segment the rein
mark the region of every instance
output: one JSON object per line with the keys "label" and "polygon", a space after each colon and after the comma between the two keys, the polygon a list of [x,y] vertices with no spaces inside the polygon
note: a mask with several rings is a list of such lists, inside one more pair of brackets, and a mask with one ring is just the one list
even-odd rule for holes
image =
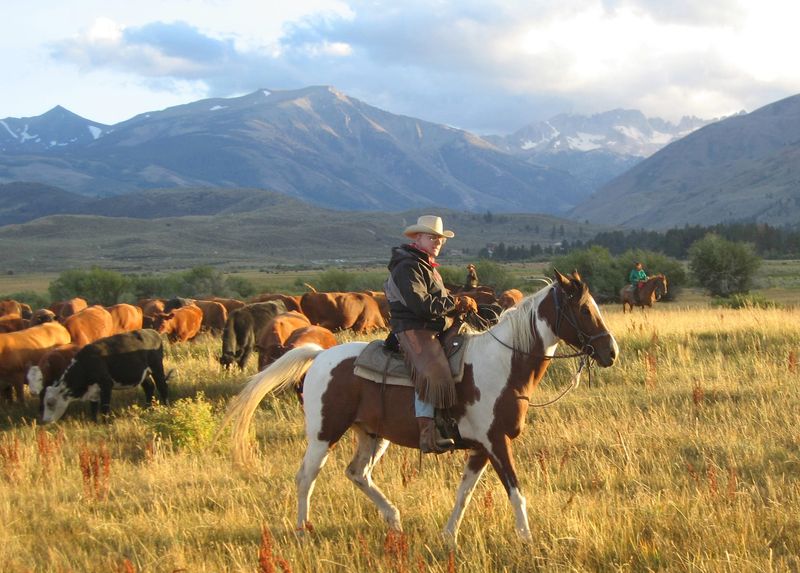
{"label": "rein", "polygon": [[[610,332],[604,331],[590,336],[584,333],[579,327],[572,312],[567,314],[568,307],[560,304],[558,293],[560,287],[555,286],[552,291],[557,314],[556,325],[554,331],[555,335],[561,340],[559,333],[562,318],[576,330],[581,345],[580,349],[570,344],[574,348],[576,348],[576,352],[568,354],[560,354],[551,356],[520,350],[501,340],[491,330],[487,331],[496,341],[506,348],[525,355],[550,360],[560,358],[580,358],[579,366],[569,385],[554,398],[542,403],[532,403],[530,397],[518,396],[517,399],[527,401],[531,407],[544,407],[554,404],[579,385],[582,372],[589,362],[591,354],[594,350],[590,343],[594,340],[606,336],[610,336]],[[534,308],[531,313],[531,325],[533,332],[537,332],[534,324],[536,312]]]}

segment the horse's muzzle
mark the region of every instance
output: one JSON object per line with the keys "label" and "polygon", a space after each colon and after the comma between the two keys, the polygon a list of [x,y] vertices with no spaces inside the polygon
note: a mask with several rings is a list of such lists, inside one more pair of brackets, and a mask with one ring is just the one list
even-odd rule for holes
{"label": "horse's muzzle", "polygon": [[604,368],[612,366],[616,360],[619,354],[619,348],[616,341],[611,333],[605,333],[594,338],[584,346],[584,351],[599,365]]}

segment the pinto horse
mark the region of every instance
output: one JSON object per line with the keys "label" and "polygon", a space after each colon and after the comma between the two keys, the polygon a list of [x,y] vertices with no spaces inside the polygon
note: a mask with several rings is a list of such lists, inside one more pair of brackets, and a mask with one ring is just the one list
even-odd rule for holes
{"label": "pinto horse", "polygon": [[659,274],[648,278],[644,283],[639,290],[639,301],[636,300],[634,294],[634,288],[638,288],[631,285],[627,285],[620,290],[620,296],[623,307],[623,313],[626,313],[626,307],[630,307],[631,313],[634,306],[640,306],[643,311],[645,306],[652,307],[653,303],[660,300],[667,292],[668,288],[668,281],[664,274]]}
{"label": "pinto horse", "polygon": [[[455,542],[465,509],[488,462],[493,466],[504,486],[514,512],[516,529],[523,539],[531,540],[524,496],[520,491],[510,443],[521,433],[533,393],[555,355],[560,339],[577,349],[575,354],[590,358],[605,368],[614,364],[619,349],[585,283],[575,271],[571,277],[556,272],[554,283],[523,299],[517,307],[506,312],[495,326],[485,332],[466,334],[464,344],[465,375],[457,386],[458,404],[451,413],[470,452],[457,493],[455,506],[444,531]],[[255,375],[228,407],[222,426],[232,423],[232,451],[234,459],[241,462],[250,456],[249,429],[255,409],[266,395],[295,384],[305,374],[303,393],[308,446],[296,478],[298,493],[298,531],[308,527],[310,498],[318,475],[333,445],[351,428],[357,437],[357,450],[346,471],[347,477],[374,502],[391,529],[402,530],[399,511],[372,481],[372,470],[391,443],[418,449],[419,435],[415,418],[413,387],[385,386],[353,375],[353,363],[367,343],[353,342],[323,350],[314,344],[293,349],[262,372]]]}

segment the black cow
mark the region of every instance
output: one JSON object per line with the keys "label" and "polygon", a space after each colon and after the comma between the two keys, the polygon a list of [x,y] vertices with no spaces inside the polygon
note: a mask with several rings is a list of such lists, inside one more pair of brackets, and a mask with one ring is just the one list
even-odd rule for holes
{"label": "black cow", "polygon": [[220,358],[221,365],[228,369],[235,362],[243,371],[255,346],[256,341],[260,333],[275,316],[287,311],[284,302],[279,300],[266,301],[268,302],[251,303],[230,312],[225,324],[222,337],[222,354]]}
{"label": "black cow", "polygon": [[86,345],[76,355],[73,361],[55,384],[45,389],[43,423],[55,422],[63,415],[69,403],[74,400],[90,401],[92,418],[96,420],[98,407],[103,414],[109,414],[112,387],[134,387],[141,384],[145,393],[146,405],[150,405],[156,388],[161,404],[168,404],[168,387],[163,365],[163,342],[159,333],[150,329],[140,329],[103,338]]}

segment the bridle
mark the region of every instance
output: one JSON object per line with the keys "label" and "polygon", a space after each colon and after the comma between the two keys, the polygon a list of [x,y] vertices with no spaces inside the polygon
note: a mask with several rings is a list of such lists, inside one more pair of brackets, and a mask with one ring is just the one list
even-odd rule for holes
{"label": "bridle", "polygon": [[[557,316],[554,332],[558,340],[563,340],[560,335],[562,320],[574,328],[578,336],[580,348],[564,340],[569,345],[576,349],[575,353],[554,355],[550,356],[517,349],[499,339],[491,330],[487,331],[499,344],[515,352],[548,360],[560,358],[580,358],[579,366],[570,384],[556,397],[543,403],[532,403],[529,397],[523,396],[517,396],[521,400],[526,400],[533,407],[545,407],[558,401],[579,385],[582,372],[585,366],[590,362],[592,354],[595,350],[591,343],[595,340],[607,336],[611,336],[610,332],[606,330],[593,335],[586,334],[579,326],[574,311],[570,306],[561,304],[559,293],[571,301],[575,296],[566,294],[561,286],[554,285],[552,291]],[[531,326],[533,333],[537,332],[535,325],[536,313],[534,309],[531,313]],[[589,373],[591,381],[591,367]]]}
{"label": "bridle", "polygon": [[[557,337],[576,349],[576,352],[568,354],[548,355],[521,350],[501,340],[490,329],[486,331],[501,345],[511,350],[528,356],[542,358],[546,360],[561,358],[590,357],[595,349],[590,343],[599,338],[612,335],[608,330],[593,335],[589,335],[582,331],[577,322],[574,311],[571,307],[561,304],[558,293],[570,300],[575,296],[566,294],[561,286],[555,285],[552,290],[557,317],[554,332]],[[578,336],[580,347],[574,345],[561,338],[560,333],[562,320],[574,328]],[[531,311],[531,326],[533,333],[537,332],[535,325],[536,312]]]}

